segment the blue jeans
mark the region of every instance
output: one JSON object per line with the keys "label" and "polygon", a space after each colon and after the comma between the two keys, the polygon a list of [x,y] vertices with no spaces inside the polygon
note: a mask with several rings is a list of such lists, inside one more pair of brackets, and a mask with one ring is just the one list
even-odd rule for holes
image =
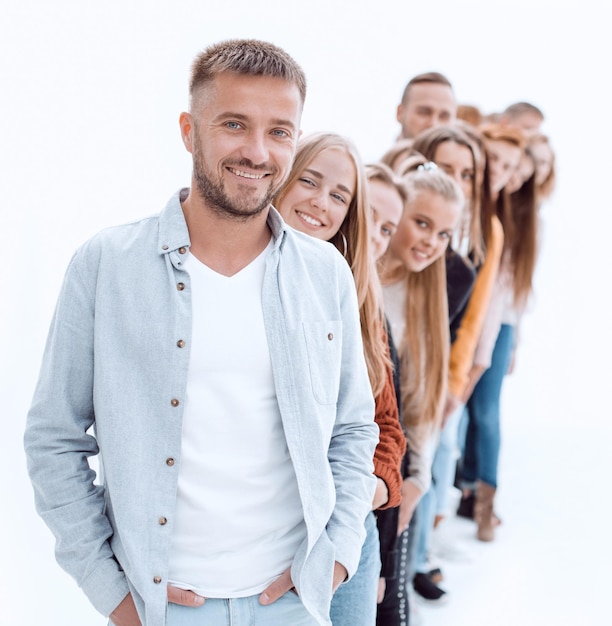
{"label": "blue jeans", "polygon": [[366,534],[357,571],[349,581],[339,587],[332,598],[331,609],[331,618],[333,626],[354,626],[361,625],[365,626],[374,625],[376,621],[378,581],[380,576],[381,565],[379,536],[374,514],[370,512],[367,516],[365,522]]}
{"label": "blue jeans", "polygon": [[258,601],[259,594],[243,598],[227,599],[208,598],[202,607],[187,607],[175,604],[168,604],[166,626],[316,626],[318,622],[307,612],[298,596],[293,591],[289,591],[271,605],[265,606],[260,605]]}
{"label": "blue jeans", "polygon": [[429,490],[422,496],[417,505],[417,522],[414,526],[415,530],[414,540],[415,544],[414,548],[415,552],[414,557],[414,573],[427,573],[428,569],[428,546],[431,532],[435,516],[436,504],[436,495],[432,484]]}
{"label": "blue jeans", "polygon": [[453,483],[456,461],[459,456],[458,435],[459,422],[464,410],[463,405],[450,415],[441,433],[432,463],[432,480],[430,488],[422,497],[417,505],[419,522],[417,526],[415,568],[415,572],[425,574],[428,570],[428,548],[434,521],[436,515],[446,515],[448,504],[448,492]]}
{"label": "blue jeans", "polygon": [[514,342],[514,326],[502,324],[492,356],[491,365],[484,373],[475,388],[467,404],[468,422],[464,452],[461,467],[461,480],[464,487],[473,487],[477,479],[497,488],[497,472],[501,439],[500,430],[500,403],[502,384],[510,363]]}
{"label": "blue jeans", "polygon": [[435,452],[432,465],[432,487],[435,493],[435,515],[448,515],[448,500],[449,490],[453,483],[455,475],[456,463],[460,456],[458,428],[465,408],[462,404],[454,413],[450,415],[440,435],[439,441]]}

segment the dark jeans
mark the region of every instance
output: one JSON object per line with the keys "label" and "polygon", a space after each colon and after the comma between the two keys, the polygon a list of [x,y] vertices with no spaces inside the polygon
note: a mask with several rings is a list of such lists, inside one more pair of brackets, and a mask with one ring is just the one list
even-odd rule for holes
{"label": "dark jeans", "polygon": [[415,512],[410,522],[409,528],[400,535],[399,542],[399,560],[397,577],[386,580],[386,589],[384,598],[382,603],[378,605],[376,626],[409,626],[409,617],[408,586],[412,584],[412,579],[414,575],[414,563],[416,543],[415,541],[417,521]]}

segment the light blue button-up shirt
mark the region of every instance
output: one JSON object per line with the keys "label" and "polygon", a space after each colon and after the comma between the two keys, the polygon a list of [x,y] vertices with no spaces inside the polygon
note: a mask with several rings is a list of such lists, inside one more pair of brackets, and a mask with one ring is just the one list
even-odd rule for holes
{"label": "light blue button-up shirt", "polygon": [[[182,264],[191,242],[177,192],[158,216],[102,231],[75,252],[66,274],[51,326],[25,434],[25,448],[38,511],[56,536],[56,556],[61,566],[73,576],[99,611],[108,616],[130,590],[145,626],[164,626],[167,603],[166,582],[181,449],[181,424],[188,369],[192,319],[190,279]],[[365,533],[363,521],[371,506],[375,483],[372,460],[378,437],[373,400],[364,359],[354,281],[349,266],[333,246],[287,228],[277,212],[271,208],[268,221],[275,243],[267,262],[262,294],[263,310],[279,407],[304,511],[307,534],[295,557],[291,575],[306,608],[321,624],[328,625],[334,560],[343,564],[351,576],[356,570]],[[100,479],[96,480],[87,458],[99,453]]]}

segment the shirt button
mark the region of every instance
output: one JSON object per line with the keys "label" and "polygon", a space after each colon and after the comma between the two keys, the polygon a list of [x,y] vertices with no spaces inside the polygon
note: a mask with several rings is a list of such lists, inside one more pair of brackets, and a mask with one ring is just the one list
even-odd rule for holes
{"label": "shirt button", "polygon": [[173,407],[177,407],[180,403],[178,399],[174,398],[171,400],[171,404]]}
{"label": "shirt button", "polygon": [[331,333],[328,333],[327,337],[329,341],[332,341],[334,337],[333,333],[329,332]]}
{"label": "shirt button", "polygon": [[180,247],[178,250],[179,253],[181,254],[185,254],[186,252],[186,248],[184,247]]}
{"label": "shirt button", "polygon": [[178,340],[176,345],[180,348],[183,348],[185,345],[185,341],[181,339],[182,340]]}
{"label": "shirt button", "polygon": [[175,462],[174,458],[169,458],[167,459],[166,460],[166,465],[172,467],[175,463]]}
{"label": "shirt button", "polygon": [[160,584],[162,582],[162,578],[159,576],[154,576],[153,581],[156,584]]}
{"label": "shirt button", "polygon": [[184,283],[180,282],[178,283],[177,284],[177,290],[182,291],[186,288],[185,287]]}
{"label": "shirt button", "polygon": [[162,251],[163,250],[165,251],[169,249],[169,246],[167,245],[163,245],[162,247]]}
{"label": "shirt button", "polygon": [[162,516],[162,517],[159,518],[159,525],[163,525],[162,526],[167,524],[167,518]]}

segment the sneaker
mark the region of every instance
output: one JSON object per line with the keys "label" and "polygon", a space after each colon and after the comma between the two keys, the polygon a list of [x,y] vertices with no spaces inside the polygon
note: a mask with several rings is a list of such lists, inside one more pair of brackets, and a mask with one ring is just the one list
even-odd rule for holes
{"label": "sneaker", "polygon": [[447,599],[447,595],[445,591],[438,587],[435,583],[431,581],[428,575],[424,573],[416,573],[413,579],[413,586],[418,598],[434,604],[443,604]]}
{"label": "sneaker", "polygon": [[[430,553],[435,562],[468,562],[472,561],[473,557],[471,550],[467,547],[462,539],[458,534],[453,532],[452,526],[449,525],[449,521],[445,519],[432,533],[430,539]],[[436,583],[441,581],[434,580]]]}

